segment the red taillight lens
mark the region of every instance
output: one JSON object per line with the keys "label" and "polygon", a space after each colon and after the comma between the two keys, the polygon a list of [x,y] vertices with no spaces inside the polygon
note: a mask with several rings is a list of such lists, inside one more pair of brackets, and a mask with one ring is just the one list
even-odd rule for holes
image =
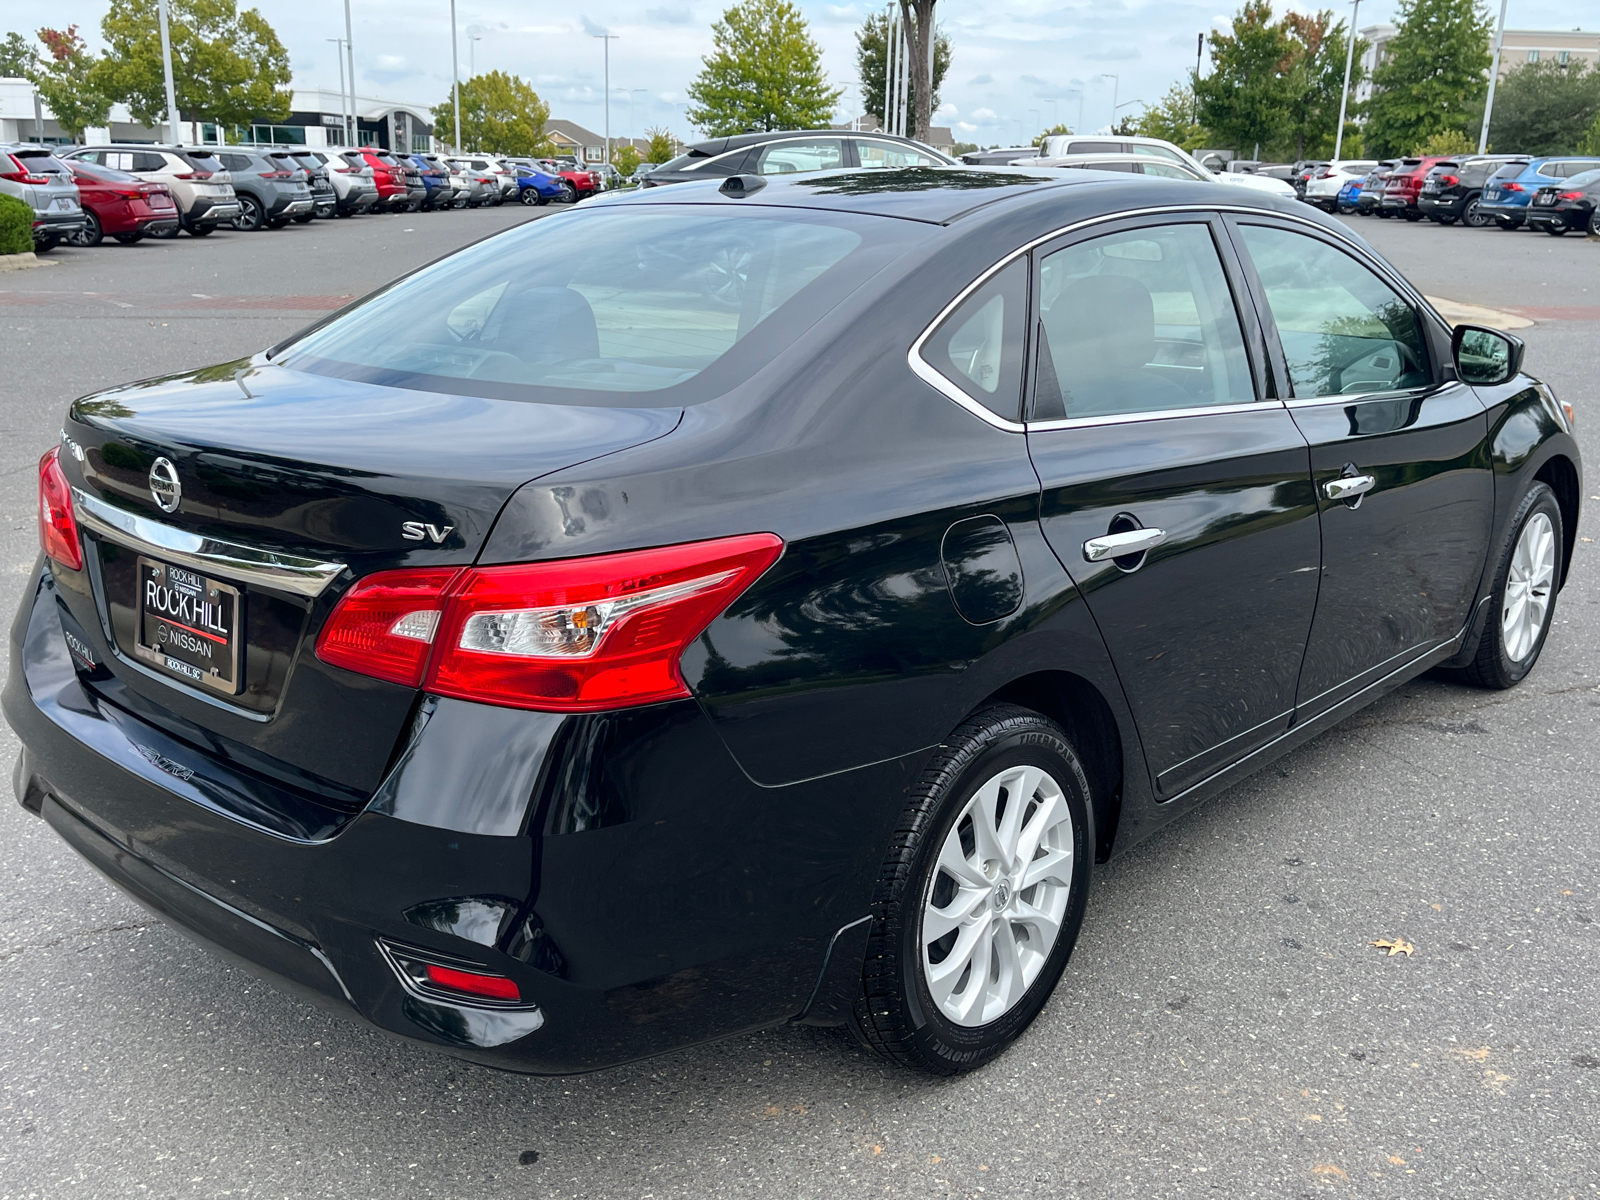
{"label": "red taillight lens", "polygon": [[444,604],[445,590],[460,571],[459,567],[379,572],[361,579],[338,603],[319,636],[316,653],[324,661],[346,669],[410,687],[420,686]]}
{"label": "red taillight lens", "polygon": [[6,160],[0,158],[0,162],[8,161],[17,169],[10,171],[0,172],[0,178],[18,183],[36,186],[49,184],[50,180],[48,176],[34,174],[21,166],[20,162],[7,156]]}
{"label": "red taillight lens", "polygon": [[591,711],[654,703],[690,695],[678,665],[685,648],[779,557],[784,543],[773,534],[755,534],[656,549],[522,565],[381,572],[363,579],[338,603],[318,640],[317,656],[336,666],[446,696],[544,711]]}
{"label": "red taillight lens", "polygon": [[489,999],[516,1002],[521,1000],[520,991],[515,981],[503,976],[464,971],[432,964],[425,964],[425,974],[428,982],[437,986],[470,995]]}
{"label": "red taillight lens", "polygon": [[83,562],[77,525],[72,505],[70,488],[59,463],[59,445],[45,453],[39,461],[39,529],[41,546],[48,557],[75,571],[83,570]]}
{"label": "red taillight lens", "polygon": [[1458,185],[1460,181],[1458,176],[1448,174],[1439,177],[1438,181],[1441,186],[1450,187]]}
{"label": "red taillight lens", "polygon": [[1521,192],[1525,190],[1521,184],[1514,182],[1510,182],[1502,185],[1504,191],[1515,192]]}
{"label": "red taillight lens", "polygon": [[1335,173],[1330,169],[1325,169],[1316,175],[1316,179],[1323,180],[1330,179],[1335,177]]}
{"label": "red taillight lens", "polygon": [[1559,193],[1558,199],[1571,201],[1582,199],[1586,193],[1579,191],[1571,191],[1567,192]]}

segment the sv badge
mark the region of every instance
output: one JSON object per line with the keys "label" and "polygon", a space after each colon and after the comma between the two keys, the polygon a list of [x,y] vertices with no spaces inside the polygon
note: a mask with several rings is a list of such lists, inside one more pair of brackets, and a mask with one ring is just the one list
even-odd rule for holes
{"label": "sv badge", "polygon": [[441,527],[420,522],[409,521],[401,524],[402,536],[405,540],[418,541],[430,540],[435,544],[442,544],[455,527],[447,525]]}

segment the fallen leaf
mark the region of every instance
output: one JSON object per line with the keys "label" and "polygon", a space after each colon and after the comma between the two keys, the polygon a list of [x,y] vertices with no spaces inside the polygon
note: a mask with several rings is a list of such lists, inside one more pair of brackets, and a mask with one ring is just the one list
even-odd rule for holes
{"label": "fallen leaf", "polygon": [[1302,1119],[1304,1122],[1321,1122],[1324,1118],[1319,1114],[1305,1114]]}
{"label": "fallen leaf", "polygon": [[937,1164],[941,1162],[943,1157],[934,1155],[929,1158],[930,1164]]}
{"label": "fallen leaf", "polygon": [[1406,1160],[1396,1155],[1389,1155],[1388,1160],[1390,1164],[1404,1166]]}
{"label": "fallen leaf", "polygon": [[1511,1081],[1511,1075],[1498,1073],[1487,1068],[1484,1072],[1483,1086],[1500,1094],[1504,1094],[1505,1084]]}
{"label": "fallen leaf", "polygon": [[1348,1173],[1333,1163],[1318,1163],[1311,1168],[1311,1174],[1328,1177],[1335,1177],[1342,1180],[1348,1180]]}
{"label": "fallen leaf", "polygon": [[1462,1048],[1454,1049],[1452,1053],[1462,1057],[1469,1058],[1477,1062],[1484,1062],[1490,1053],[1490,1048],[1486,1045],[1474,1050]]}
{"label": "fallen leaf", "polygon": [[1402,937],[1391,940],[1387,939],[1381,939],[1369,942],[1371,946],[1387,951],[1387,956],[1391,957],[1400,954],[1411,956],[1416,948]]}
{"label": "fallen leaf", "polygon": [[1574,894],[1571,889],[1563,889],[1561,894],[1565,896],[1569,896]]}
{"label": "fallen leaf", "polygon": [[874,1145],[872,1148],[872,1152],[874,1156],[882,1155],[883,1147],[880,1145]]}
{"label": "fallen leaf", "polygon": [[1435,903],[1430,905],[1431,908],[1436,911],[1442,911],[1442,904]]}

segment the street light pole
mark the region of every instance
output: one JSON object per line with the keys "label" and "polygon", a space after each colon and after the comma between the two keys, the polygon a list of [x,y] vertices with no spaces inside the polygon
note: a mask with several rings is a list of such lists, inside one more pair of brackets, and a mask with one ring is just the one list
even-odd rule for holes
{"label": "street light pole", "polygon": [[1117,94],[1119,86],[1119,78],[1116,74],[1102,73],[1099,77],[1108,77],[1113,79],[1113,101],[1112,116],[1110,128],[1114,131],[1115,121],[1115,115],[1117,107]]}
{"label": "street light pole", "polygon": [[610,99],[609,76],[609,40],[616,40],[621,36],[607,34],[593,35],[603,41],[604,51],[604,111],[605,163],[609,165],[611,161],[611,142],[609,120],[609,105]]}
{"label": "street light pole", "polygon": [[356,146],[359,142],[359,129],[356,96],[356,79],[353,62],[353,46],[351,26],[350,0],[345,0],[344,5],[346,32],[344,47],[348,68],[349,104],[349,121],[347,146]]}
{"label": "street light pole", "polygon": [[[158,11],[162,51],[169,131],[173,144],[180,145],[184,144],[178,128],[179,116],[175,96],[175,87],[169,31],[167,0],[159,0]],[[219,129],[219,143],[221,138]]]}
{"label": "street light pole", "polygon": [[1501,0],[1500,10],[1494,47],[1484,119],[1481,127],[1478,154],[1487,154],[1489,131],[1502,52],[1506,13],[1506,0]]}
{"label": "street light pole", "polygon": [[459,155],[465,152],[461,143],[461,123],[459,81],[459,63],[457,41],[456,0],[451,0],[451,27],[453,94],[452,104],[454,115],[454,152]]}
{"label": "street light pole", "polygon": [[1353,0],[1352,19],[1348,35],[1347,59],[1341,96],[1341,103],[1336,134],[1335,161],[1342,160],[1342,140],[1346,116],[1346,108],[1353,62],[1353,54],[1355,42],[1360,0]]}
{"label": "street light pole", "polygon": [[344,65],[344,54],[343,50],[344,38],[333,38],[324,40],[337,46],[336,55],[339,67],[340,77],[341,107],[341,119],[343,126],[343,131],[348,135],[349,117],[349,108]]}
{"label": "street light pole", "polygon": [[469,40],[469,79],[476,77],[475,62],[475,42],[482,39],[481,35],[476,35],[469,32],[468,36]]}

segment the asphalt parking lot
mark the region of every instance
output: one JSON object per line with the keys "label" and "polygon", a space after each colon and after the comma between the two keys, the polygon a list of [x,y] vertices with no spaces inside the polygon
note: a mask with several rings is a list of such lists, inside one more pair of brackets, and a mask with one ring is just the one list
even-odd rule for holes
{"label": "asphalt parking lot", "polygon": [[[1082,939],[1057,993],[1034,1028],[997,1064],[952,1082],[909,1077],[862,1050],[843,1032],[784,1027],[577,1079],[525,1079],[463,1064],[330,1017],[221,962],[133,905],[15,802],[0,803],[0,957],[11,998],[0,1011],[0,1200],[23,1197],[857,1197],[1600,1197],[1600,827],[1600,599],[1594,502],[1600,499],[1600,241],[1351,218],[1352,225],[1433,296],[1516,311],[1529,319],[1527,366],[1576,406],[1590,475],[1577,555],[1541,664],[1519,689],[1489,694],[1430,677],[1416,681],[1098,871]],[[364,218],[253,234],[55,252],[52,266],[0,276],[0,608],[8,625],[36,552],[34,465],[72,397],[102,386],[247,355],[416,264],[536,214],[511,208]],[[1368,943],[1401,936],[1416,954],[1389,958]],[[0,761],[9,771],[17,741],[0,723]]]}

